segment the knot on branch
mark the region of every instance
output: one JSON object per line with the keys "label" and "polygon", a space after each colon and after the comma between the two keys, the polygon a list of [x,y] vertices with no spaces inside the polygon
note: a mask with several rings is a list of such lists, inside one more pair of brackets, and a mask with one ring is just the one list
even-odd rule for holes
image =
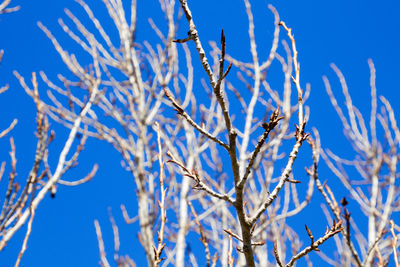
{"label": "knot on branch", "polygon": [[278,107],[277,109],[274,110],[270,117],[270,119],[268,123],[266,122],[262,124],[262,127],[266,130],[264,131],[269,132],[273,130],[277,125],[280,120],[284,118],[283,116],[279,116],[280,112]]}
{"label": "knot on branch", "polygon": [[301,183],[301,181],[293,179],[290,179],[289,176],[286,180],[287,182],[295,184]]}
{"label": "knot on branch", "polygon": [[317,244],[315,244],[314,237],[311,231],[307,226],[306,224],[305,226],[307,233],[309,236],[311,243],[311,249],[315,251],[320,251]]}
{"label": "knot on branch", "polygon": [[302,124],[300,126],[296,125],[295,124],[296,129],[295,134],[296,139],[298,142],[302,142],[307,139],[310,135],[309,133],[305,133],[306,120],[304,120]]}
{"label": "knot on branch", "polygon": [[188,36],[189,37],[182,39],[177,39],[173,40],[173,42],[178,43],[183,43],[187,42],[191,40],[194,40],[197,36],[197,30],[193,29],[187,32]]}
{"label": "knot on branch", "polygon": [[166,244],[165,243],[161,245],[160,248],[157,249],[153,244],[152,248],[153,246],[154,259],[153,257],[154,262],[156,265],[157,266],[163,261],[167,258],[165,257],[161,257],[162,252],[165,247]]}
{"label": "knot on branch", "polygon": [[201,190],[205,188],[202,185],[201,180],[197,171],[193,168],[191,173],[185,174],[185,176],[187,176],[193,179],[195,183],[192,188],[194,189]]}

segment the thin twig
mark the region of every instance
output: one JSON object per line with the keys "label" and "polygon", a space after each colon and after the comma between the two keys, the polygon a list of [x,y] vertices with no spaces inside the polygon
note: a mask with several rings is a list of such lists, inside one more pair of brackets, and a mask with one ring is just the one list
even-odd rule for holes
{"label": "thin twig", "polygon": [[167,154],[171,159],[167,161],[175,164],[181,168],[184,171],[185,175],[189,177],[194,180],[195,184],[193,187],[194,189],[203,190],[212,196],[226,201],[231,204],[234,204],[235,200],[227,194],[222,194],[215,191],[206,184],[203,181],[195,170],[190,171],[185,167],[183,163],[177,160],[169,150]]}
{"label": "thin twig", "polygon": [[4,0],[0,5],[0,14],[2,14],[14,12],[19,10],[20,8],[20,6],[16,6],[11,8],[7,8],[8,5],[10,4],[11,0]]}
{"label": "thin twig", "polygon": [[215,136],[208,132],[202,127],[195,122],[194,121],[187,112],[185,112],[181,106],[176,102],[171,92],[167,91],[169,90],[167,89],[164,90],[166,97],[170,100],[178,114],[185,118],[189,123],[191,125],[202,134],[223,147],[227,150],[229,150],[229,146],[220,140]]}
{"label": "thin twig", "polygon": [[278,123],[283,117],[279,117],[279,109],[276,109],[272,114],[268,123],[263,123],[262,127],[263,127],[265,131],[264,132],[262,136],[258,142],[250,158],[250,160],[246,168],[245,174],[237,186],[239,187],[243,187],[250,173],[256,158],[262,147],[269,135],[272,130],[276,127]]}
{"label": "thin twig", "polygon": [[18,121],[17,119],[14,119],[12,123],[11,123],[9,127],[1,132],[0,133],[0,138],[4,137],[6,135],[14,128]]}
{"label": "thin twig", "polygon": [[160,169],[159,182],[160,184],[161,198],[159,202],[161,222],[159,231],[158,232],[158,240],[157,249],[155,246],[153,247],[154,251],[154,266],[158,267],[160,263],[165,259],[161,257],[162,253],[166,244],[164,242],[164,235],[166,220],[167,219],[166,212],[165,201],[167,189],[164,186],[164,162],[162,156],[161,136],[161,132],[160,125],[156,122],[157,132],[158,154],[158,158]]}
{"label": "thin twig", "polygon": [[274,241],[274,248],[273,250],[276,261],[279,267],[283,267],[283,265],[280,259],[278,251],[277,242],[278,241]]}
{"label": "thin twig", "polygon": [[23,243],[22,247],[17,259],[16,263],[14,267],[18,267],[22,258],[23,255],[27,248],[27,244],[29,237],[31,233],[33,220],[35,214],[35,210],[32,209],[31,212],[31,216],[28,223],[27,230]]}
{"label": "thin twig", "polygon": [[332,227],[326,231],[325,235],[314,242],[313,241],[312,235],[308,228],[307,227],[307,231],[310,237],[312,244],[304,249],[300,252],[291,258],[291,259],[288,264],[284,266],[289,267],[294,266],[295,262],[302,257],[303,257],[313,250],[317,250],[320,245],[321,245],[327,240],[335,235],[339,233],[343,230],[342,223],[342,221],[338,221],[336,224],[334,220]]}
{"label": "thin twig", "polygon": [[92,169],[90,173],[83,178],[79,180],[75,181],[65,181],[60,179],[58,182],[60,184],[68,186],[76,186],[85,183],[89,181],[95,176],[98,169],[98,165],[96,164],[95,164]]}
{"label": "thin twig", "polygon": [[195,221],[197,225],[199,228],[199,230],[201,237],[200,239],[205,249],[206,257],[206,266],[209,267],[211,266],[211,262],[210,251],[208,241],[204,231],[203,227],[198,219],[198,216],[191,202],[189,200],[188,204],[195,218]]}
{"label": "thin twig", "polygon": [[110,265],[106,257],[105,249],[104,245],[104,241],[103,241],[101,229],[98,221],[96,220],[94,221],[96,233],[97,237],[99,250],[101,261],[101,266],[104,267],[109,267]]}
{"label": "thin twig", "polygon": [[303,90],[301,89],[300,80],[300,64],[298,61],[298,52],[296,48],[296,44],[294,36],[292,33],[292,29],[287,27],[284,21],[279,22],[279,24],[286,30],[289,38],[290,38],[292,46],[293,56],[293,63],[295,71],[295,77],[292,77],[293,82],[295,83],[298,94],[298,111],[299,125],[301,129],[304,121],[303,108]]}
{"label": "thin twig", "polygon": [[399,261],[397,253],[397,242],[398,238],[394,231],[394,223],[392,219],[390,222],[391,228],[390,230],[392,234],[393,238],[392,242],[393,254],[394,260],[396,267],[399,267]]}

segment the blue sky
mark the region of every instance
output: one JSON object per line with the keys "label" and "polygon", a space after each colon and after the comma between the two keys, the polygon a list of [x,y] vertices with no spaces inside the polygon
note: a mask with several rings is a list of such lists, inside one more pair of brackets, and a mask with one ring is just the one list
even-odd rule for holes
{"label": "blue sky", "polygon": [[[377,72],[377,82],[378,94],[387,97],[396,111],[400,103],[400,86],[396,79],[400,72],[399,34],[400,24],[400,2],[385,0],[379,1],[361,0],[313,1],[276,0],[272,1],[251,1],[254,13],[257,38],[260,50],[269,50],[273,32],[273,17],[267,6],[268,2],[276,7],[282,20],[293,29],[296,39],[303,85],[307,82],[311,83],[311,96],[308,104],[311,108],[310,126],[319,128],[323,146],[331,148],[340,155],[351,153],[342,133],[340,122],[330,103],[322,81],[322,75],[327,75],[333,83],[334,91],[339,92],[337,80],[329,65],[333,61],[345,74],[354,103],[364,114],[368,114],[370,106],[370,96],[368,58],[373,58]],[[79,161],[80,165],[69,174],[70,178],[79,178],[86,174],[94,163],[99,163],[100,169],[96,177],[90,182],[79,187],[60,187],[55,199],[46,198],[39,207],[33,226],[33,231],[21,266],[96,266],[99,260],[97,242],[93,222],[96,218],[100,221],[108,246],[112,249],[112,232],[108,217],[108,207],[112,210],[120,229],[122,254],[130,254],[139,264],[143,254],[137,240],[137,225],[125,226],[118,207],[124,203],[132,215],[136,213],[135,190],[132,178],[120,166],[120,155],[108,145],[90,139]],[[65,72],[65,67],[50,42],[37,26],[37,21],[41,21],[61,40],[68,42],[56,22],[59,17],[66,19],[63,9],[68,8],[79,17],[84,17],[79,5],[71,0],[52,1],[48,0],[14,0],[12,5],[20,5],[21,9],[17,12],[0,16],[0,46],[5,52],[0,68],[0,85],[8,83],[11,89],[0,97],[0,129],[4,128],[16,117],[19,122],[13,133],[17,149],[19,179],[24,180],[31,167],[35,145],[34,104],[19,85],[11,71],[16,70],[28,80],[31,72],[44,70],[49,77]],[[239,58],[248,59],[247,21],[242,0],[203,0],[189,2],[200,36],[205,44],[210,40],[219,40],[220,30],[224,29],[227,41],[227,52]],[[159,21],[158,0],[138,0],[139,6],[138,39],[154,41],[154,35],[150,33],[147,18],[152,16],[155,21]],[[25,233],[23,229],[13,238],[4,251],[0,252],[0,266],[13,266]],[[322,180],[328,179],[340,194],[346,195],[333,175],[321,165]],[[101,0],[86,1],[100,17],[107,15]],[[9,143],[7,137],[0,140],[1,161],[8,160]],[[318,202],[319,196],[314,196],[314,202],[307,214],[322,214]],[[59,144],[66,138],[66,131],[54,123]],[[60,149],[56,142],[52,151],[54,158]],[[301,218],[301,224],[312,224],[307,216]],[[47,89],[42,83],[42,94]],[[187,31],[182,24],[181,33]],[[0,190],[6,186],[2,180]],[[319,229],[316,222],[313,229]],[[210,47],[205,45],[206,52]]]}

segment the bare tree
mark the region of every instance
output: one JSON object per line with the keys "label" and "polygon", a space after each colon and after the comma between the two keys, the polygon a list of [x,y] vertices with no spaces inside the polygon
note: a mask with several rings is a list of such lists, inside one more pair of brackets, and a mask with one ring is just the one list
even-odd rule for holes
{"label": "bare tree", "polygon": [[[124,205],[120,208],[127,224],[140,222],[139,240],[146,254],[148,266],[186,266],[188,261],[191,265],[224,266],[293,266],[303,257],[311,265],[308,254],[316,252],[329,264],[337,266],[384,266],[392,254],[397,265],[398,236],[399,228],[391,217],[398,209],[397,163],[400,134],[390,103],[381,96],[382,108],[378,115],[374,68],[371,61],[371,117],[368,131],[361,113],[353,106],[342,73],[334,67],[342,85],[348,115],[344,115],[332,92],[328,80],[324,80],[333,105],[343,123],[345,132],[357,155],[354,160],[346,160],[321,147],[319,133],[307,126],[310,110],[306,105],[311,86],[302,82],[296,42],[291,28],[282,21],[274,7],[268,6],[274,17],[274,33],[270,51],[266,53],[257,50],[252,9],[249,0],[243,0],[248,20],[251,63],[230,54],[223,29],[219,43],[211,42],[211,51],[207,52],[187,1],[179,0],[180,12],[175,14],[176,4],[174,0],[160,0],[160,6],[165,15],[166,30],[162,31],[150,18],[150,24],[161,43],[138,42],[137,37],[137,2],[132,0],[128,20],[121,0],[102,0],[117,31],[118,41],[113,41],[102,22],[84,1],[77,0],[94,25],[86,25],[69,10],[65,11],[71,22],[58,21],[63,30],[91,60],[90,64],[82,64],[86,59],[75,56],[73,48],[66,48],[40,21],[39,26],[51,41],[70,73],[58,75],[59,82],[52,82],[43,71],[40,76],[49,89],[47,93],[49,101],[39,98],[38,81],[33,73],[32,90],[16,72],[17,79],[36,103],[38,143],[37,157],[23,193],[13,202],[18,190],[14,182],[15,170],[15,150],[12,145],[10,183],[6,198],[7,216],[0,242],[0,250],[19,228],[28,222],[28,229],[22,252],[26,246],[35,210],[45,195],[59,184],[75,185],[94,177],[96,166],[84,180],[68,182],[59,179],[75,163],[87,137],[110,143],[120,154],[123,160],[122,167],[132,175],[137,191],[138,214],[131,219]],[[305,245],[296,232],[299,228],[288,223],[288,218],[301,215],[301,211],[309,204],[316,186],[328,205],[321,212],[328,219],[326,232],[316,239],[309,227],[305,226],[309,245]],[[321,184],[318,169],[320,154],[368,218],[368,237],[359,231],[346,206],[347,200],[342,198],[341,206],[327,183]],[[52,138],[47,117],[65,126],[70,133],[53,174],[47,161],[48,145]],[[308,181],[300,181],[294,167],[300,151],[308,143],[312,149],[309,158]],[[120,266],[135,266],[134,258],[119,253],[119,231],[111,212],[110,219],[114,236],[114,263]],[[105,252],[100,222],[94,222],[98,240],[101,266],[112,266]],[[321,252],[319,247],[333,236],[340,260],[332,259],[331,252]],[[188,247],[188,235],[198,233],[205,252],[190,251]],[[267,77],[273,62],[280,66],[283,84],[271,83]],[[182,14],[187,20],[188,36],[177,36],[177,26]],[[346,173],[344,165],[356,168],[364,181],[352,180]],[[80,134],[84,135],[70,160],[66,159],[73,141]],[[203,92],[193,91],[193,83],[202,82]],[[377,134],[376,120],[383,128],[383,138]],[[193,72],[200,65],[205,74]]]}
{"label": "bare tree", "polygon": [[[152,148],[155,142],[154,121],[158,121],[164,130],[159,133],[170,158],[169,174],[177,173],[183,178],[179,183],[176,176],[165,182],[170,189],[166,200],[177,218],[177,228],[170,225],[163,227],[170,246],[166,246],[166,255],[177,255],[168,258],[164,264],[172,263],[176,266],[184,266],[187,235],[200,225],[203,243],[207,249],[207,263],[211,263],[210,246],[220,256],[222,265],[228,264],[229,241],[233,236],[238,243],[238,261],[240,265],[254,266],[256,260],[263,264],[269,264],[264,255],[270,253],[264,246],[267,240],[275,242],[275,256],[285,261],[287,253],[294,258],[287,263],[292,266],[297,259],[316,249],[322,242],[342,229],[340,222],[334,225],[322,241],[313,242],[308,250],[300,251],[300,241],[292,228],[285,223],[286,218],[297,214],[309,203],[313,190],[314,178],[310,176],[305,200],[299,201],[292,170],[298,151],[308,136],[304,131],[308,115],[304,111],[304,102],[307,98],[300,84],[300,72],[295,41],[290,29],[281,21],[275,9],[271,8],[275,16],[275,34],[270,53],[260,62],[255,42],[253,21],[250,3],[245,1],[249,24],[249,33],[253,63],[244,63],[226,54],[225,36],[222,31],[220,49],[214,44],[212,54],[215,65],[211,66],[204,51],[187,3],[180,2],[189,25],[188,37],[176,40],[175,31],[174,2],[160,2],[166,17],[169,31],[164,35],[151,20],[152,25],[162,42],[156,52],[150,44],[145,43],[141,46],[135,42],[135,17],[136,3],[132,2],[130,23],[119,15],[123,14],[122,2],[104,2],[119,32],[120,43],[114,46],[99,21],[85,3],[79,2],[93,22],[98,32],[92,34],[71,12],[65,11],[85,39],[81,39],[63,21],[59,21],[65,32],[98,63],[99,69],[81,67],[77,59],[65,51],[48,29],[39,24],[53,43],[76,80],[72,81],[60,75],[64,89],[49,81],[43,72],[41,76],[50,88],[66,98],[67,107],[50,92],[53,105],[44,104],[51,117],[69,127],[77,115],[74,106],[82,106],[83,101],[74,96],[72,91],[79,88],[90,92],[86,79],[102,78],[100,84],[104,87],[95,103],[97,109],[82,119],[88,127],[88,135],[110,142],[121,154],[125,163],[125,168],[131,172],[136,182],[141,233],[140,238],[150,266],[159,264],[160,249],[153,249],[155,236],[152,230],[158,216],[155,194],[157,172],[154,166],[158,158]],[[192,92],[193,72],[190,52],[186,44],[182,44],[188,71],[186,79],[179,71],[177,43],[184,43],[193,40],[212,89],[204,83],[204,88],[210,94],[210,103],[198,105]],[[274,60],[281,62],[284,78],[283,91],[273,90],[265,78],[267,71]],[[244,129],[238,128],[229,108],[230,103],[225,91],[226,86],[235,94],[245,121]],[[248,96],[226,80],[230,69],[237,70],[237,75],[250,91],[250,100],[246,103]],[[283,42],[284,57],[277,52],[280,27],[287,31],[291,46]],[[284,141],[294,138],[295,142],[288,157],[281,157]],[[116,121],[122,129],[111,128],[102,122],[104,116],[100,112]],[[179,115],[179,119],[159,113],[160,108],[171,109],[167,106],[173,107]],[[188,201],[196,201],[196,205],[192,205],[194,220],[188,220]],[[286,197],[282,208],[277,196],[284,187]],[[293,105],[291,94],[293,81],[298,95],[297,100]],[[291,130],[289,125],[298,113],[296,129]],[[284,249],[289,241],[294,246],[291,254]],[[218,158],[227,158],[230,162],[230,168],[223,167],[227,164]],[[274,168],[279,164],[286,165],[282,172]],[[116,71],[126,78],[116,79]],[[210,171],[217,171],[218,176],[214,179]],[[225,60],[231,63],[225,71],[224,66]],[[179,139],[179,135],[186,135],[184,143]],[[295,205],[295,210],[288,210],[291,202]],[[106,257],[102,257],[102,265],[107,265]],[[191,260],[196,262],[196,255],[191,255]],[[197,215],[196,208],[203,212]],[[271,99],[266,98],[267,93],[271,95]],[[213,205],[214,210],[206,210]],[[217,215],[208,218],[207,214]]]}

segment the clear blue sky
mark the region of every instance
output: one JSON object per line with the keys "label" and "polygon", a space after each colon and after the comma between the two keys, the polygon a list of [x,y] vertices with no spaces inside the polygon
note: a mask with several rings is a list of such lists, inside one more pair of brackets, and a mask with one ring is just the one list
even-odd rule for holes
{"label": "clear blue sky", "polygon": [[[329,66],[333,61],[346,76],[354,103],[364,114],[369,112],[370,97],[368,58],[372,58],[376,66],[378,95],[383,95],[389,99],[396,111],[400,105],[400,86],[396,79],[400,72],[399,34],[400,24],[400,2],[395,0],[374,1],[370,0],[304,1],[286,0],[252,1],[259,49],[269,50],[273,32],[273,16],[266,6],[269,2],[276,7],[281,17],[294,31],[302,69],[301,77],[303,84],[310,81],[312,90],[309,105],[311,109],[311,119],[309,125],[319,128],[323,146],[331,148],[339,154],[351,153],[342,133],[340,122],[329,102],[321,77],[326,74],[332,81],[336,78]],[[38,208],[27,250],[20,266],[96,266],[99,260],[97,241],[93,223],[95,219],[99,219],[108,247],[108,255],[112,258],[112,232],[107,210],[110,206],[120,227],[121,243],[121,254],[130,254],[140,265],[143,254],[137,239],[137,225],[125,226],[119,208],[120,204],[125,204],[132,215],[136,213],[135,189],[131,176],[121,169],[119,155],[108,145],[90,139],[79,161],[80,165],[66,177],[79,179],[88,172],[93,163],[99,163],[101,169],[92,181],[79,187],[60,187],[55,199],[46,198]],[[79,17],[85,17],[80,6],[72,0],[40,0],[34,1],[14,0],[12,5],[20,5],[21,9],[17,12],[0,16],[0,48],[6,51],[0,67],[0,85],[8,83],[11,89],[0,97],[0,129],[5,128],[15,117],[20,121],[13,132],[17,150],[19,180],[24,181],[31,166],[35,145],[34,104],[19,85],[11,71],[16,70],[29,80],[30,72],[44,70],[51,79],[67,70],[50,42],[37,26],[37,21],[41,21],[61,40],[69,42],[57,24],[58,17],[66,18],[63,9],[68,8]],[[247,21],[242,0],[210,0],[192,1],[188,0],[200,35],[205,45],[210,40],[219,41],[220,29],[224,29],[227,40],[227,52],[239,58],[248,58]],[[154,35],[148,29],[147,16],[159,21],[158,0],[139,0],[139,11],[138,39],[154,41]],[[0,252],[0,266],[13,266],[25,233],[24,228],[11,241],[4,251]],[[306,214],[321,214],[321,221],[310,222],[310,216],[301,217],[301,230],[305,222],[319,229],[326,224],[318,202],[320,196],[314,196],[311,208]],[[58,135],[51,157],[55,157],[59,151],[59,145],[66,138],[66,131],[53,123]],[[107,16],[101,0],[86,1],[100,17]],[[1,161],[8,160],[9,143],[7,137],[0,140]],[[335,185],[335,177],[322,165],[323,176]],[[4,197],[5,179],[0,184],[0,198]],[[346,197],[345,193],[339,186],[335,189]],[[41,83],[41,94],[45,93],[46,87]],[[340,88],[334,83],[337,93]],[[182,26],[182,32],[188,31]]]}

